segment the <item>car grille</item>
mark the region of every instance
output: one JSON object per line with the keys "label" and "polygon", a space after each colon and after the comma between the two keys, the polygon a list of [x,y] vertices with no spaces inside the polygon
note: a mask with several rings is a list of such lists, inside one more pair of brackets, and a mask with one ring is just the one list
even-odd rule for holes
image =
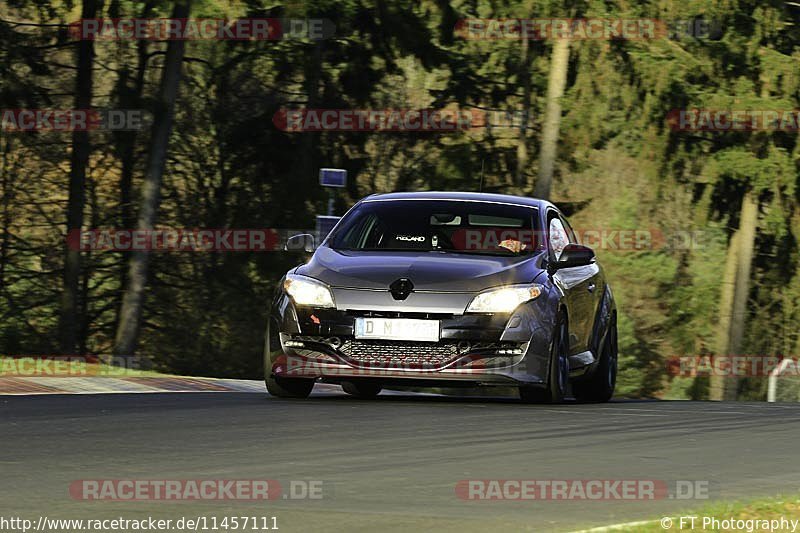
{"label": "car grille", "polygon": [[355,363],[365,366],[385,366],[407,368],[431,368],[443,366],[458,356],[459,352],[456,343],[432,343],[405,341],[398,341],[390,342],[382,341],[348,340],[339,348],[340,352]]}

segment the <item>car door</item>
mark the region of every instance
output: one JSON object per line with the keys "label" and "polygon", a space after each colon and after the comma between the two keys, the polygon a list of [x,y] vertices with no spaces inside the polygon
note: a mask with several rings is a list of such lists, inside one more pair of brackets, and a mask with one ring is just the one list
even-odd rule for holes
{"label": "car door", "polygon": [[[554,283],[561,289],[565,296],[565,300],[569,317],[569,333],[570,355],[576,354],[589,350],[595,311],[597,307],[598,295],[602,293],[600,270],[595,263],[589,265],[559,269],[553,276]],[[559,212],[553,209],[547,215],[548,239],[551,258],[558,260],[563,249],[569,243],[577,244],[574,234]]]}

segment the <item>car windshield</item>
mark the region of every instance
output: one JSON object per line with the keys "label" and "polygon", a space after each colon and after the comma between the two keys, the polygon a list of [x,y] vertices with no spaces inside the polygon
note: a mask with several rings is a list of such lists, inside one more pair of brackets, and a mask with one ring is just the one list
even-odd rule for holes
{"label": "car windshield", "polygon": [[401,251],[432,251],[497,255],[517,255],[533,253],[538,247],[537,208],[486,202],[433,200],[392,200],[388,201],[366,201],[347,215],[329,241],[330,248],[340,250]]}

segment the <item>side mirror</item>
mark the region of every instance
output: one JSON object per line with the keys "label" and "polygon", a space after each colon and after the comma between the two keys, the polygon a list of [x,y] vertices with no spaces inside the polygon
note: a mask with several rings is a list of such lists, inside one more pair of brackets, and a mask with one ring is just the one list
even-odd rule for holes
{"label": "side mirror", "polygon": [[302,234],[294,235],[288,238],[284,247],[284,251],[295,251],[302,250],[308,253],[313,253],[316,247],[315,242],[315,237],[311,234],[306,233]]}
{"label": "side mirror", "polygon": [[558,260],[553,263],[552,271],[564,268],[583,266],[589,265],[595,261],[595,252],[589,247],[577,244],[569,244],[564,247]]}

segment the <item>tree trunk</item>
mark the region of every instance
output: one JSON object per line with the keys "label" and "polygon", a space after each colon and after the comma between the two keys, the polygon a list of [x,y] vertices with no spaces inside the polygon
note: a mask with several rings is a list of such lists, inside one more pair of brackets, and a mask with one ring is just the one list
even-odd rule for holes
{"label": "tree trunk", "polygon": [[[320,40],[310,45],[305,61],[304,70],[304,91],[307,97],[307,109],[313,109],[319,106],[320,98],[320,74],[322,70],[322,46]],[[299,166],[301,172],[300,181],[300,187],[314,187],[317,177],[319,133],[315,132],[305,132],[301,140],[301,159]],[[303,210],[305,200],[298,195],[296,209]]]}
{"label": "tree trunk", "polygon": [[533,196],[544,199],[549,199],[551,190],[561,118],[561,99],[564,94],[568,69],[569,55],[569,40],[564,38],[554,40],[549,74],[545,116],[539,158],[539,170]]}
{"label": "tree trunk", "polygon": [[520,56],[520,71],[519,75],[522,81],[522,86],[523,92],[522,96],[519,138],[517,144],[517,166],[514,184],[516,190],[527,185],[526,175],[528,164],[528,157],[527,134],[529,119],[531,115],[531,75],[530,70],[531,60],[531,56],[529,52],[529,42],[527,35],[523,35],[521,42]]}
{"label": "tree trunk", "polygon": [[[758,209],[757,197],[754,192],[748,190],[743,199],[740,226],[741,237],[738,243],[739,247],[736,283],[734,302],[731,324],[731,355],[743,355],[743,341],[746,324],[752,267],[757,227]],[[724,400],[736,400],[738,387],[737,379],[734,377],[728,380]]]}
{"label": "tree trunk", "polygon": [[[82,303],[81,321],[79,325],[78,349],[80,354],[84,354],[88,353],[88,341],[92,318],[91,313],[90,282],[93,272],[91,250],[84,257],[80,286],[80,300]],[[96,184],[90,179],[85,190],[88,192],[89,218],[89,227],[96,228],[99,226],[97,191]]]}
{"label": "tree trunk", "polygon": [[[158,98],[155,104],[152,134],[145,175],[137,225],[137,230],[152,230],[155,223],[160,200],[161,183],[166,162],[168,143],[173,121],[174,108],[178,90],[185,45],[184,40],[172,40],[168,42]],[[114,350],[116,355],[131,355],[135,352],[138,341],[144,294],[146,284],[149,255],[147,251],[137,251],[132,253],[129,265],[128,282],[120,310]],[[170,17],[178,19],[188,18],[190,10],[190,2],[176,3]]]}
{"label": "tree trunk", "polygon": [[[118,148],[121,170],[119,185],[120,217],[121,227],[127,230],[131,229],[135,223],[133,205],[133,179],[136,163],[136,151],[137,131],[124,131],[118,133]],[[141,109],[148,58],[148,40],[142,39],[137,44],[137,64],[133,89],[128,90],[128,70],[121,71],[119,83],[120,101],[122,109]],[[120,286],[123,290],[128,284],[128,265],[123,262],[120,268]],[[146,18],[150,17],[154,8],[154,3],[150,1],[143,6],[141,17]],[[116,318],[116,325],[119,325],[120,320],[119,313]]]}
{"label": "tree trunk", "polygon": [[[720,303],[718,315],[717,336],[715,350],[717,356],[724,355],[730,353],[731,337],[731,327],[736,283],[740,234],[740,230],[736,230],[731,237],[727,250],[720,297]],[[709,399],[717,401],[724,399],[726,392],[727,377],[711,375],[710,384]]]}
{"label": "tree trunk", "polygon": [[[63,288],[59,324],[59,339],[60,351],[65,354],[74,354],[78,343],[78,331],[82,321],[80,317],[82,311],[79,297],[80,291],[81,251],[66,245],[63,278]],[[72,132],[71,170],[70,174],[67,213],[67,235],[82,229],[85,198],[86,171],[91,149],[88,130]],[[77,64],[75,108],[86,110],[91,107],[93,87],[93,74],[94,44],[93,40],[87,39],[79,42],[77,46]],[[98,0],[83,0],[81,18],[86,19],[96,18],[99,5]]]}
{"label": "tree trunk", "polygon": [[[720,310],[720,325],[717,355],[722,356],[742,355],[743,335],[745,331],[750,283],[758,216],[758,202],[754,192],[749,191],[743,196],[739,228],[729,244]],[[735,376],[729,377],[717,376],[712,379],[711,400],[737,400],[738,380]]]}

